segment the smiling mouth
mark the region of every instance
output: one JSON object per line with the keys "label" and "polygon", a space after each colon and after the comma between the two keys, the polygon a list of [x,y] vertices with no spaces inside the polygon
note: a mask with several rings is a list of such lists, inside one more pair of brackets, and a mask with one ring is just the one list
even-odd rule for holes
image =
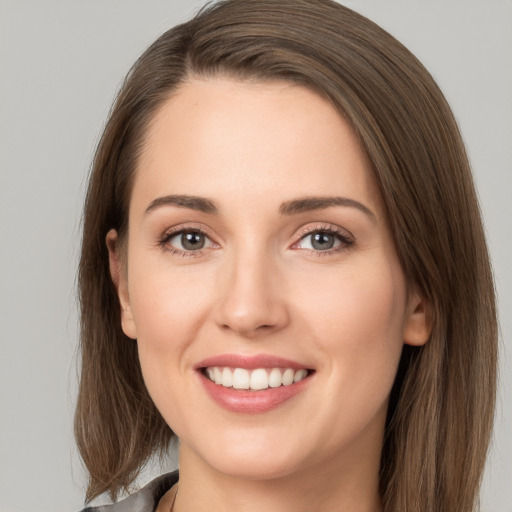
{"label": "smiling mouth", "polygon": [[288,387],[305,379],[312,373],[312,370],[275,367],[276,368],[258,368],[254,369],[236,368],[217,366],[201,367],[201,373],[212,382],[220,386],[237,390],[241,390],[260,391],[272,388]]}

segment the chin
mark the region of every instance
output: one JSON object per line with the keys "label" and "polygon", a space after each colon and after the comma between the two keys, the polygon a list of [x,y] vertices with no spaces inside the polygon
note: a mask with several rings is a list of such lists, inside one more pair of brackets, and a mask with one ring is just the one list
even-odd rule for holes
{"label": "chin", "polygon": [[218,472],[232,478],[254,481],[274,480],[284,478],[296,472],[296,462],[289,457],[274,457],[273,454],[268,454],[262,457],[260,453],[257,456],[240,454],[230,454],[221,460],[212,461],[212,467]]}
{"label": "chin", "polygon": [[240,432],[237,440],[227,435],[224,440],[203,447],[202,454],[196,451],[212,469],[228,477],[256,481],[272,480],[285,478],[302,470],[314,463],[313,459],[318,456],[318,450],[314,446],[308,451],[304,445],[293,441],[287,445],[278,436],[258,435],[253,432],[244,434]]}

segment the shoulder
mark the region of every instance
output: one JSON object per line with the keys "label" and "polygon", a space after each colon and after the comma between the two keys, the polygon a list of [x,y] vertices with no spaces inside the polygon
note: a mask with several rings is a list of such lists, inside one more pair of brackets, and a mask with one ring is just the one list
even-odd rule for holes
{"label": "shoulder", "polygon": [[178,481],[179,475],[178,471],[163,475],[153,480],[140,490],[117,503],[95,507],[86,507],[80,512],[154,512],[158,503],[162,497],[169,489],[173,485]]}

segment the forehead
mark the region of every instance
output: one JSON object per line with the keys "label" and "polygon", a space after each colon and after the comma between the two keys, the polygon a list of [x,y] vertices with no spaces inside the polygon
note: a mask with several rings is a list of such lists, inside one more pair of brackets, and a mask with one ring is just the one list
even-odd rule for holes
{"label": "forehead", "polygon": [[173,194],[216,195],[231,202],[242,194],[246,200],[260,196],[280,202],[288,196],[307,196],[350,193],[374,203],[379,199],[366,154],[350,126],[329,102],[307,88],[285,82],[253,83],[217,78],[208,80],[192,80],[182,85],[158,110],[149,125],[134,183],[133,200],[142,195],[147,203],[158,195]]}

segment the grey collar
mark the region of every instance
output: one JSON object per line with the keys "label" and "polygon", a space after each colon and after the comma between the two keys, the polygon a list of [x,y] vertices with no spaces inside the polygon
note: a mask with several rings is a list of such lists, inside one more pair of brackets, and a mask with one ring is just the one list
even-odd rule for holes
{"label": "grey collar", "polygon": [[160,500],[167,491],[178,481],[179,475],[178,470],[162,475],[154,479],[140,490],[117,503],[108,505],[104,505],[96,507],[87,507],[80,512],[155,512],[157,506]]}

